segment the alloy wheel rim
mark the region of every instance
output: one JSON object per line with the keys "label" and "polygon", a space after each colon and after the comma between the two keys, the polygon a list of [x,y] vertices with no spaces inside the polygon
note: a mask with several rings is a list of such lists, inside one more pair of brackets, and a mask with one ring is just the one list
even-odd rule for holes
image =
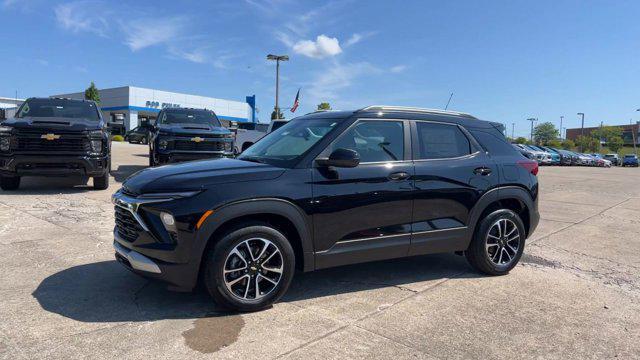
{"label": "alloy wheel rim", "polygon": [[517,225],[512,221],[508,219],[499,219],[490,227],[485,240],[485,244],[486,254],[491,262],[497,265],[504,266],[511,264],[516,257],[521,245],[521,236]]}
{"label": "alloy wheel rim", "polygon": [[235,297],[242,300],[258,300],[268,295],[276,289],[282,278],[284,264],[281,251],[273,242],[263,238],[251,238],[240,243],[233,248],[227,256],[224,264],[223,273],[225,285],[230,293]]}

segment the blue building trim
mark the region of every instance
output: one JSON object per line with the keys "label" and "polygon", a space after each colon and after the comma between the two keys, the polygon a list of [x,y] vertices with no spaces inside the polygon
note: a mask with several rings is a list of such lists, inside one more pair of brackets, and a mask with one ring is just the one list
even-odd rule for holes
{"label": "blue building trim", "polygon": [[[145,111],[159,113],[161,109],[150,108],[146,107],[132,106],[116,106],[114,107],[102,107],[101,110],[104,111],[115,111],[119,110],[138,111]],[[233,117],[229,116],[217,115],[219,119],[230,121],[243,122],[248,122],[251,121],[247,118]]]}

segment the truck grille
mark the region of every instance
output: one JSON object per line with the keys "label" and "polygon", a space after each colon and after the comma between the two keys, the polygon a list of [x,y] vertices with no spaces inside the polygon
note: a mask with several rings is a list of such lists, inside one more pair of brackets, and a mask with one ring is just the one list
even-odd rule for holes
{"label": "truck grille", "polygon": [[174,144],[174,149],[182,151],[224,151],[224,142],[212,141],[204,141],[199,143],[192,141],[176,140]]}
{"label": "truck grille", "polygon": [[[86,135],[75,133],[67,133],[55,131],[39,130],[26,130],[22,129],[16,136],[15,141],[15,148],[17,151],[34,152],[69,152],[84,153],[90,151],[90,144]],[[59,135],[59,139],[49,140],[41,138],[42,135],[51,134]]]}
{"label": "truck grille", "polygon": [[115,220],[116,230],[119,236],[123,239],[129,242],[135,241],[138,237],[139,233],[143,231],[141,226],[129,211],[117,206],[115,208]]}

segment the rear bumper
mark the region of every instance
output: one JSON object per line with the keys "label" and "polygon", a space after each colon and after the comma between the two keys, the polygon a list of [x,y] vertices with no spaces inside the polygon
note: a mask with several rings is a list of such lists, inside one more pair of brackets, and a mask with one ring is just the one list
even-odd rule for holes
{"label": "rear bumper", "polygon": [[70,155],[26,154],[17,154],[10,156],[0,156],[0,174],[7,176],[70,176],[74,175],[89,176],[103,176],[108,170],[109,156]]}

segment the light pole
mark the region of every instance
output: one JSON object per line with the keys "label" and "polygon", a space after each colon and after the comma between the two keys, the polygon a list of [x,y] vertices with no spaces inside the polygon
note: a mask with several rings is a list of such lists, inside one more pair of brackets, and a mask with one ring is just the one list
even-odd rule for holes
{"label": "light pole", "polygon": [[563,120],[564,116],[560,116],[560,137],[561,141],[563,139],[562,130]]}
{"label": "light pole", "polygon": [[276,62],[276,86],[275,105],[274,109],[275,111],[276,119],[280,119],[279,114],[280,114],[279,107],[279,65],[280,61],[288,61],[289,59],[288,55],[276,55],[271,54],[267,55],[267,60],[277,61]]}
{"label": "light pole", "polygon": [[533,138],[534,122],[536,122],[539,120],[536,118],[528,118],[527,121],[531,121],[531,126],[530,141],[533,142]]}
{"label": "light pole", "polygon": [[515,123],[512,123],[512,137],[511,135],[512,140],[515,140],[514,135]]}
{"label": "light pole", "polygon": [[[577,115],[581,116],[581,137],[584,137],[584,113],[577,113]],[[584,151],[583,146],[584,139],[581,139],[580,151],[581,153]]]}

